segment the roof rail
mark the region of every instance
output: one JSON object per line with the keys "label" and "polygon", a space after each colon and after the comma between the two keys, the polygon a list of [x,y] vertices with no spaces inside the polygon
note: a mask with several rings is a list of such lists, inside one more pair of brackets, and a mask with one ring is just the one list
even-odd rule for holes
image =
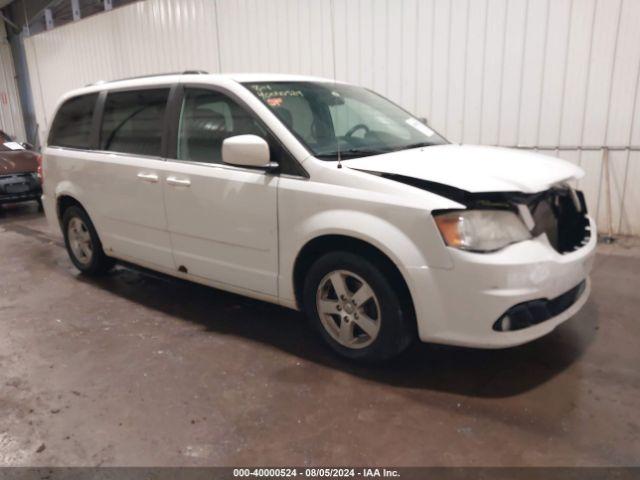
{"label": "roof rail", "polygon": [[209,74],[209,72],[202,70],[186,70],[181,72],[169,72],[165,73],[144,75],[129,77],[107,81],[103,80],[98,81],[91,84],[85,86],[92,86],[123,81],[139,79],[154,77],[163,76],[181,75],[194,74]]}

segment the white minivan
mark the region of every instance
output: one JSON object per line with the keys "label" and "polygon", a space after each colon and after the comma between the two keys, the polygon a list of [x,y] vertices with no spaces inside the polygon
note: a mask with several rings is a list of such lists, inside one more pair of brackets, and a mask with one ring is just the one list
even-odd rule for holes
{"label": "white minivan", "polygon": [[43,205],[52,228],[61,229],[72,263],[85,275],[105,273],[118,260],[210,286],[304,311],[326,342],[341,355],[358,360],[384,360],[400,353],[414,340],[486,348],[514,346],[541,337],[575,314],[588,300],[597,229],[586,211],[585,198],[568,183],[585,174],[579,167],[559,159],[518,150],[451,144],[417,117],[366,88],[320,78],[278,75],[215,75],[187,72],[101,83],[71,92],[60,99],[43,154]]}

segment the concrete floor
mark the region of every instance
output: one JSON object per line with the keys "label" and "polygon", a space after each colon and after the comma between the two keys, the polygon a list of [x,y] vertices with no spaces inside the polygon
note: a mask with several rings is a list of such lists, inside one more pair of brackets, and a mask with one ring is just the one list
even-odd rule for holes
{"label": "concrete floor", "polygon": [[44,219],[30,204],[3,210],[0,220],[0,465],[324,465],[640,465],[640,243],[632,241],[600,249],[593,277],[593,295],[583,311],[549,336],[526,346],[500,351],[489,351],[421,345],[388,366],[372,368],[354,366],[332,355],[310,331],[299,313],[192,284],[147,276],[121,269],[101,280],[83,279],[71,265],[61,243],[47,232]]}

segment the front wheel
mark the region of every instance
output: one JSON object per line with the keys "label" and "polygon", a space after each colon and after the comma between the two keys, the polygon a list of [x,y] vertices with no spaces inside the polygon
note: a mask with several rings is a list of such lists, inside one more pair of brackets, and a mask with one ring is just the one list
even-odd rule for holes
{"label": "front wheel", "polygon": [[407,348],[415,337],[414,321],[410,306],[406,305],[380,269],[370,261],[349,252],[332,252],[321,257],[312,265],[307,275],[304,288],[304,305],[307,315],[325,340],[335,351],[350,359],[366,361],[382,361],[398,355]]}
{"label": "front wheel", "polygon": [[77,206],[71,206],[64,212],[62,221],[65,243],[69,256],[73,264],[83,273],[89,275],[99,275],[104,273],[114,266],[115,261],[111,258],[105,255],[98,235],[87,213],[81,208]]}

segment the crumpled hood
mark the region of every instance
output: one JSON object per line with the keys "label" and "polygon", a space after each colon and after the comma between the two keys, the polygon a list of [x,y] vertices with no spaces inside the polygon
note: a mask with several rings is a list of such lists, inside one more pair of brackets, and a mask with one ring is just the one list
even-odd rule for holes
{"label": "crumpled hood", "polygon": [[527,193],[536,193],[547,189],[559,182],[581,177],[585,174],[581,168],[569,162],[553,157],[515,149],[481,146],[446,144],[342,161],[344,166],[359,170],[405,176],[447,185],[473,193],[486,192],[517,191]]}

